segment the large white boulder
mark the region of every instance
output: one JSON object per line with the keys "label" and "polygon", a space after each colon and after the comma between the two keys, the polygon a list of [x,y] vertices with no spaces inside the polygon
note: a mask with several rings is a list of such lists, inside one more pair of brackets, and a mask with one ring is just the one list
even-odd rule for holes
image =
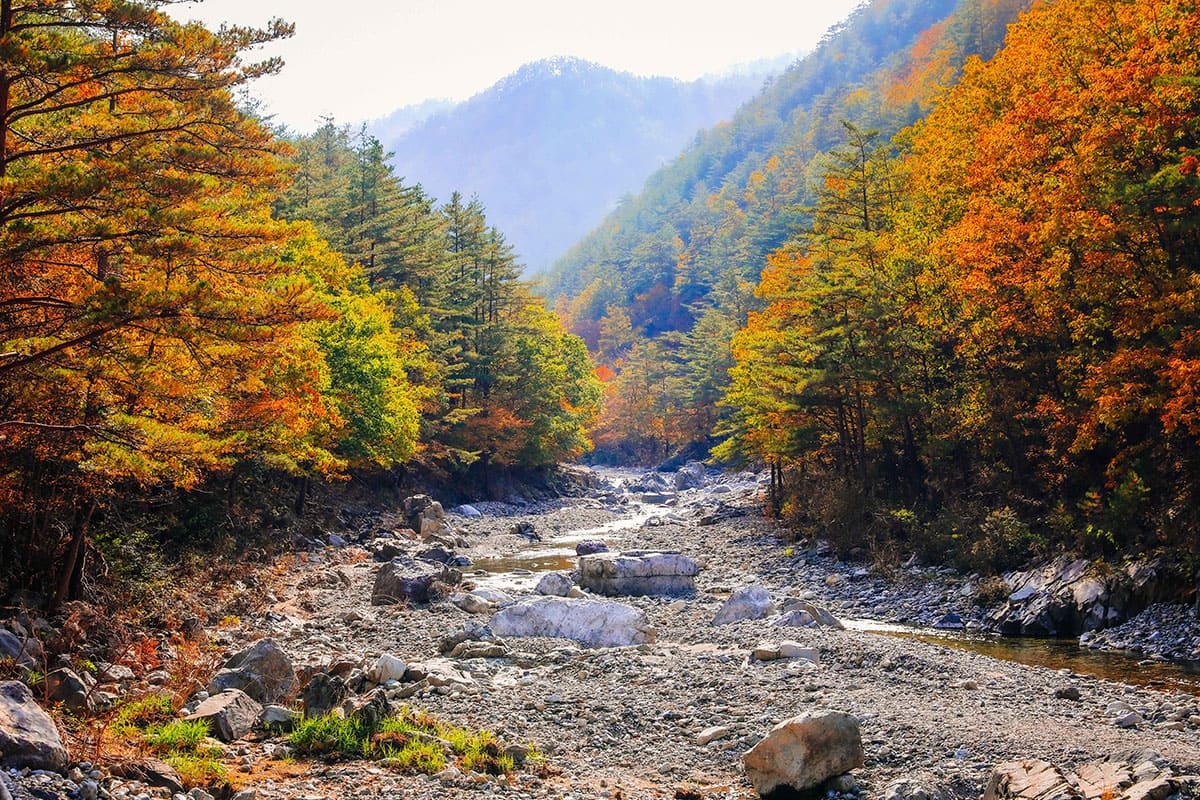
{"label": "large white boulder", "polygon": [[492,617],[490,628],[495,635],[503,637],[558,637],[571,639],[586,646],[609,647],[635,645],[653,640],[653,630],[649,627],[643,611],[612,601],[541,596],[521,600],[499,611]]}

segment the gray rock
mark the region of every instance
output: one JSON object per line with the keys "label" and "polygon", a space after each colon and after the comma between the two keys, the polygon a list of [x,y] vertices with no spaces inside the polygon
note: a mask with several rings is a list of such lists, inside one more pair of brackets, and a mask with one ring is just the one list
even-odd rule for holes
{"label": "gray rock", "polygon": [[558,572],[551,572],[544,575],[539,581],[536,588],[537,593],[543,595],[566,597],[574,584],[569,575]]}
{"label": "gray rock", "polygon": [[90,705],[89,687],[79,675],[72,670],[64,668],[52,671],[45,676],[47,692],[51,701],[61,703],[72,711],[85,711],[89,709]]}
{"label": "gray rock", "polygon": [[301,692],[301,703],[305,715],[311,718],[323,716],[329,713],[345,699],[347,693],[347,689],[343,681],[326,673],[316,673]]}
{"label": "gray rock", "polygon": [[184,788],[182,780],[176,769],[161,760],[150,758],[143,759],[115,761],[109,768],[111,773],[116,776],[138,781],[153,786],[163,787],[174,793],[182,792]]}
{"label": "gray rock", "polygon": [[695,577],[700,570],[696,562],[678,553],[660,552],[630,551],[623,553],[599,553],[579,557],[580,587],[596,593],[610,596],[631,595],[671,595],[692,593],[695,589]]}
{"label": "gray rock", "polygon": [[576,555],[581,556],[607,552],[609,549],[607,543],[601,541],[590,540],[578,542],[575,547]]}
{"label": "gray rock", "polygon": [[1142,716],[1135,710],[1131,710],[1119,714],[1114,720],[1114,724],[1120,728],[1133,728],[1144,721]]}
{"label": "gray rock", "polygon": [[774,612],[774,606],[769,593],[764,587],[757,585],[737,589],[725,602],[719,610],[712,621],[712,625],[721,625],[743,620],[753,620],[762,619]]}
{"label": "gray rock", "polygon": [[231,657],[224,666],[211,680],[207,688],[211,696],[229,689],[239,689],[259,703],[275,703],[291,695],[296,688],[297,676],[291,661],[281,648],[270,637],[258,641],[249,648]]}
{"label": "gray rock", "polygon": [[453,512],[468,518],[478,518],[482,517],[482,513],[472,505],[464,504],[452,509]]}
{"label": "gray rock", "polygon": [[493,615],[490,627],[496,635],[516,637],[555,637],[568,638],[587,646],[598,647],[626,646],[653,641],[653,631],[648,625],[645,613],[635,608],[611,601],[563,598],[544,596],[519,601]]}
{"label": "gray rock", "polygon": [[765,795],[777,789],[786,787],[798,792],[813,788],[831,778],[863,765],[865,758],[857,719],[847,714],[830,711],[816,711],[797,716],[779,723],[757,744],[743,758],[747,778],[760,794]]}
{"label": "gray rock", "polygon": [[215,736],[222,741],[231,742],[240,739],[252,730],[263,712],[263,707],[246,693],[235,688],[223,691],[210,697],[202,702],[193,713],[184,718],[188,720],[206,720]]}
{"label": "gray rock", "polygon": [[404,604],[425,604],[450,594],[450,589],[460,583],[462,578],[462,572],[452,567],[442,567],[439,571],[428,564],[419,564],[400,559],[396,559],[381,565],[372,590],[371,603],[375,605]]}
{"label": "gray rock", "polygon": [[773,623],[778,626],[791,627],[810,627],[814,624],[823,627],[828,627],[839,630],[843,630],[844,626],[832,613],[805,600],[789,599],[783,603],[783,614]]}
{"label": "gray rock", "polygon": [[261,725],[268,730],[279,731],[290,731],[303,716],[298,712],[280,705],[269,705],[264,707],[260,720]]}
{"label": "gray rock", "polygon": [[57,771],[65,770],[69,757],[53,721],[34,701],[32,694],[24,684],[14,681],[0,682],[0,765],[17,769],[27,768]]}
{"label": "gray rock", "polygon": [[882,796],[882,800],[951,800],[952,795],[947,789],[939,784],[938,779],[931,775],[919,773],[893,781],[886,786]]}
{"label": "gray rock", "polygon": [[35,669],[39,666],[37,657],[41,654],[41,646],[35,640],[21,637],[4,628],[0,628],[0,659],[10,659],[20,667],[28,669]]}
{"label": "gray rock", "polygon": [[990,615],[990,622],[1003,633],[1011,635],[1059,636],[1076,635],[1118,624],[1156,599],[1163,589],[1165,571],[1154,562],[1131,562],[1123,570],[1100,573],[1088,560],[1059,558],[1032,569],[1005,574],[1004,578],[1010,590],[1007,602]]}

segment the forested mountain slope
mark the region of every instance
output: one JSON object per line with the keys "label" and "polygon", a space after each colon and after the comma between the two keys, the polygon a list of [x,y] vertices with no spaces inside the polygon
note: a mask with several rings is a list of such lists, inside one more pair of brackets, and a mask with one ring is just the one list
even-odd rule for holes
{"label": "forested mountain slope", "polygon": [[475,97],[431,117],[399,135],[389,136],[386,129],[371,129],[390,151],[397,173],[442,201],[454,190],[480,197],[532,273],[542,270],[597,223],[622,195],[637,190],[647,176],[686,145],[699,130],[729,117],[737,106],[758,91],[767,72],[753,69],[742,74],[687,83],[663,77],[644,78],[573,58],[556,58],[529,64]]}

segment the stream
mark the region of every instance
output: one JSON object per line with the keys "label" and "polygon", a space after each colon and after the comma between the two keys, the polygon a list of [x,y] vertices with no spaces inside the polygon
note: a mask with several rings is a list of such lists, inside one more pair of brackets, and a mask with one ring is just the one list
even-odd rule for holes
{"label": "stream", "polygon": [[[1200,696],[1200,663],[1145,660],[1134,654],[1094,650],[1080,646],[1077,639],[1046,639],[1027,637],[1013,637],[967,631],[949,631],[907,626],[867,619],[842,619],[848,629],[881,635],[913,639],[977,653],[1002,660],[1152,688],[1176,690]],[[620,550],[623,544],[638,546],[628,536],[654,517],[672,513],[678,509],[663,504],[659,496],[626,492],[628,501],[620,506],[625,516],[599,526],[569,531],[544,541],[531,542],[529,546],[509,556],[477,559],[471,568],[471,580],[480,587],[519,592],[533,591],[542,574],[553,571],[571,572],[577,565],[576,544],[585,541],[602,541],[612,550]],[[619,486],[631,479],[632,473],[623,473],[614,482]]]}

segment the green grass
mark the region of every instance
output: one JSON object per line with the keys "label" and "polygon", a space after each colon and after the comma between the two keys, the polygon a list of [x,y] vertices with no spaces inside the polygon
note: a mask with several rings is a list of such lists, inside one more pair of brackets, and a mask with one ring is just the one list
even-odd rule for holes
{"label": "green grass", "polygon": [[160,753],[168,753],[174,751],[193,751],[201,747],[209,735],[208,723],[204,720],[176,720],[163,725],[153,725],[144,732],[144,742],[152,749]]}
{"label": "green grass", "polygon": [[131,738],[140,738],[143,730],[153,725],[160,725],[172,719],[175,711],[172,700],[167,694],[151,694],[122,704],[116,710],[109,727],[112,732],[119,736]]}
{"label": "green grass", "polygon": [[301,720],[289,737],[289,742],[298,755],[331,758],[366,758],[386,761],[400,771],[432,774],[441,771],[450,762],[463,771],[502,775],[516,770],[514,759],[504,753],[494,734],[488,731],[473,731],[444,723],[424,711],[402,707],[398,712],[372,727],[354,719],[345,719],[332,715]]}

